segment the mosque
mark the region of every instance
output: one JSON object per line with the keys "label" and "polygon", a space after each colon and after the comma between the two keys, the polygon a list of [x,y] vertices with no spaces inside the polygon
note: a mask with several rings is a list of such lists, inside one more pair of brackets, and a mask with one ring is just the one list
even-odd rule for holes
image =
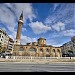
{"label": "mosque", "polygon": [[46,39],[41,37],[41,38],[38,39],[37,42],[28,43],[25,45],[21,45],[20,43],[21,33],[23,22],[23,12],[22,12],[19,19],[18,23],[18,27],[17,31],[16,38],[14,45],[13,54],[15,56],[28,56],[41,57],[62,57],[61,47],[55,47],[51,45],[46,45]]}

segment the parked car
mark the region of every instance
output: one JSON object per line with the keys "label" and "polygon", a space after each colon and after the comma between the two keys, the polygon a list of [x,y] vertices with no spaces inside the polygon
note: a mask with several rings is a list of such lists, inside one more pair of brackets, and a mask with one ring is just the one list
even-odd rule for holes
{"label": "parked car", "polygon": [[0,53],[0,57],[2,58],[6,58],[6,56],[11,56],[12,54],[8,52],[3,52],[5,53]]}
{"label": "parked car", "polygon": [[0,56],[1,58],[1,54],[0,52]]}

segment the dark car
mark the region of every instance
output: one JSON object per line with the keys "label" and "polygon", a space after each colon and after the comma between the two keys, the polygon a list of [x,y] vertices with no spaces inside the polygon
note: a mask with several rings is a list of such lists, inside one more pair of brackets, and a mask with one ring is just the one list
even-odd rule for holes
{"label": "dark car", "polygon": [[5,56],[11,56],[13,54],[6,52],[2,53],[0,53],[0,57],[5,58],[7,57]]}
{"label": "dark car", "polygon": [[0,56],[1,58],[1,54],[0,52]]}

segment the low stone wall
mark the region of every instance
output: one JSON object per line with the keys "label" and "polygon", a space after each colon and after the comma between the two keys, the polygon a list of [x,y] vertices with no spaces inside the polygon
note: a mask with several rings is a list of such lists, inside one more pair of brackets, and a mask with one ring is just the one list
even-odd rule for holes
{"label": "low stone wall", "polygon": [[48,60],[53,59],[75,59],[75,57],[36,57],[24,56],[6,56],[6,59],[26,59],[24,60],[31,59],[29,60],[36,59],[43,59],[45,60],[50,59]]}
{"label": "low stone wall", "polygon": [[75,62],[75,57],[70,57],[72,58],[68,57],[30,57],[18,56],[14,56],[8,57],[8,56],[5,58],[0,58],[0,62],[20,62],[29,63],[33,63],[44,64],[51,63],[64,62]]}

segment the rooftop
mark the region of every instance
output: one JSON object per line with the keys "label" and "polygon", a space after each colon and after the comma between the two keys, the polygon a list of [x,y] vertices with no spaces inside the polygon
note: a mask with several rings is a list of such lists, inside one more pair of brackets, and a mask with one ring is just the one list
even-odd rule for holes
{"label": "rooftop", "polygon": [[6,31],[0,28],[0,32],[5,33],[6,35]]}

